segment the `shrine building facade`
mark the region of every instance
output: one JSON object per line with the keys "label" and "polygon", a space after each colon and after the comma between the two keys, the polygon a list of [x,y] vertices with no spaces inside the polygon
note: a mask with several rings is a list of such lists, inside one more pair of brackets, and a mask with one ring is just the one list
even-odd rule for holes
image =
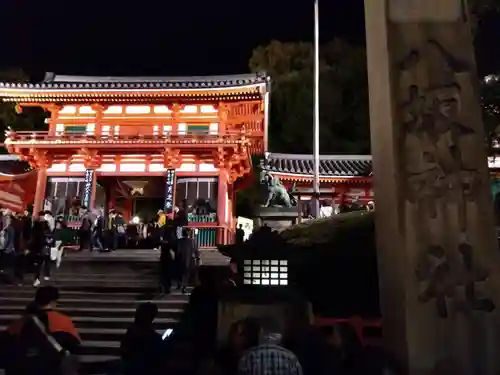
{"label": "shrine building facade", "polygon": [[267,148],[267,126],[270,79],[264,74],[177,78],[61,76],[49,73],[41,84],[0,83],[0,97],[3,101],[16,103],[16,110],[20,112],[27,107],[40,107],[48,112],[47,131],[6,131],[5,148],[36,169],[37,181],[33,212],[48,208],[54,213],[71,217],[74,204],[90,208],[119,209],[129,218],[142,212],[150,215],[162,209],[172,214],[174,206],[186,202],[189,207],[191,225],[216,232],[217,243],[228,242],[234,228],[235,191],[252,175],[251,155],[264,153]]}

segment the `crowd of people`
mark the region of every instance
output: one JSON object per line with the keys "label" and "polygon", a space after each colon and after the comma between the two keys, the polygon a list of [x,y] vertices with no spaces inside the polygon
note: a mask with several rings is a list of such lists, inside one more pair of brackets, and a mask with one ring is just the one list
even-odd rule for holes
{"label": "crowd of people", "polygon": [[[353,328],[348,323],[324,328],[316,327],[310,323],[310,310],[307,303],[300,297],[285,303],[283,316],[249,316],[232,322],[226,338],[219,337],[218,324],[221,316],[218,301],[226,293],[234,293],[238,278],[232,262],[223,278],[218,278],[207,268],[200,268],[198,284],[191,294],[188,308],[180,324],[167,339],[156,332],[153,324],[157,311],[156,306],[143,307],[143,319],[136,317],[136,323],[128,331],[121,348],[124,375],[180,373],[185,374],[215,375],[327,375],[390,374],[394,368],[378,350],[364,347]],[[173,367],[180,372],[172,371]]]}
{"label": "crowd of people", "polygon": [[[363,347],[354,330],[348,324],[319,329],[309,323],[309,312],[302,300],[292,300],[287,303],[282,317],[270,316],[248,316],[232,323],[225,341],[218,337],[219,297],[229,289],[234,290],[234,284],[224,278],[218,279],[205,267],[200,272],[198,284],[192,292],[187,310],[179,324],[160,333],[155,325],[158,309],[154,303],[142,303],[137,308],[134,320],[122,338],[120,346],[121,364],[117,373],[127,375],[193,374],[198,375],[326,375],[389,374],[389,367],[380,352]],[[0,337],[0,368],[4,368],[7,375],[77,375],[80,349],[80,336],[70,317],[58,311],[59,290],[52,285],[38,288],[33,302],[26,307],[24,315],[13,322]]]}
{"label": "crowd of people", "polygon": [[[0,273],[5,275],[7,282],[22,285],[26,273],[34,273],[33,285],[36,287],[40,285],[43,276],[43,280],[50,280],[53,265],[58,268],[61,264],[64,248],[71,240],[72,235],[63,220],[54,218],[50,211],[41,211],[33,218],[27,210],[21,214],[14,214],[4,210],[0,215]],[[7,273],[12,270],[11,276]]]}
{"label": "crowd of people", "polygon": [[[174,285],[185,294],[188,284],[197,284],[191,294],[188,307],[179,326],[162,335],[158,333],[154,323],[159,310],[154,303],[144,303],[138,306],[134,321],[121,340],[121,374],[126,375],[178,373],[171,369],[179,365],[171,362],[185,361],[181,374],[220,375],[339,375],[389,373],[381,354],[363,347],[354,330],[348,324],[320,329],[310,324],[308,312],[303,303],[290,302],[280,320],[273,316],[250,316],[232,323],[226,340],[222,345],[218,336],[219,300],[221,295],[242,284],[236,261],[232,259],[221,279],[208,268],[199,268],[199,252],[194,231],[188,227],[186,209],[176,207],[172,218],[159,211],[150,235],[152,243],[160,252],[159,281],[161,294],[168,294]],[[0,337],[0,368],[5,368],[8,375],[77,375],[80,349],[80,336],[71,319],[57,310],[58,289],[52,286],[43,286],[38,288],[33,302],[28,305],[23,316],[12,323]],[[69,242],[67,228],[62,220],[52,217],[51,212],[40,212],[34,219],[26,212],[22,215],[3,215],[0,229],[1,264],[3,272],[12,265],[14,280],[21,282],[27,269],[33,268],[34,285],[38,287],[42,274],[47,281],[50,277],[52,264],[60,265],[63,246]],[[98,212],[87,211],[83,216],[79,230],[80,250],[114,250],[125,235],[126,224],[119,212],[110,212],[108,221]],[[236,232],[236,242],[244,242],[242,227]]]}
{"label": "crowd of people", "polygon": [[[22,285],[26,274],[33,273],[33,286],[38,287],[43,280],[50,280],[52,269],[60,267],[65,249],[72,248],[77,251],[91,251],[109,252],[125,246],[130,242],[137,242],[137,225],[127,225],[120,211],[111,210],[105,218],[101,210],[84,210],[77,230],[68,227],[63,217],[54,217],[51,211],[42,211],[33,216],[27,211],[17,215],[7,210],[0,211],[0,272],[6,282]],[[175,207],[173,219],[168,218],[164,211],[159,210],[158,214],[145,228],[143,236],[147,239],[146,248],[161,250],[162,273],[169,276],[162,277],[162,287],[167,294],[170,289],[170,283],[166,279],[178,280],[179,288],[184,290],[194,265],[192,265],[199,257],[194,232],[187,227],[187,215],[183,209]],[[188,253],[193,256],[183,256]]]}
{"label": "crowd of people", "polygon": [[[172,283],[176,283],[177,288],[185,294],[188,284],[196,279],[196,272],[200,259],[200,254],[196,238],[196,229],[188,228],[187,205],[183,201],[179,207],[175,207],[172,215],[167,215],[163,210],[159,210],[156,217],[150,221],[144,231],[143,237],[147,239],[146,248],[160,250],[160,267],[159,276],[160,294],[170,294]],[[137,242],[138,226],[126,224],[121,213],[114,211],[110,212],[106,221],[103,216],[101,211],[97,210],[92,212],[88,211],[83,215],[79,231],[79,251],[93,251],[94,247],[101,251],[112,251],[123,246],[127,246],[127,242]]]}

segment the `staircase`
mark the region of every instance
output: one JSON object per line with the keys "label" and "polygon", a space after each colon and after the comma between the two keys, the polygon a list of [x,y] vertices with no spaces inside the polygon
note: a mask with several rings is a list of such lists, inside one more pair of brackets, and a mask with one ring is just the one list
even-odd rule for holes
{"label": "staircase", "polygon": [[[112,253],[70,253],[64,257],[61,268],[54,273],[52,280],[43,283],[59,286],[61,294],[58,308],[72,318],[82,338],[81,367],[81,374],[120,374],[119,346],[126,329],[133,321],[136,306],[142,302],[155,302],[160,310],[154,325],[161,334],[168,328],[174,328],[187,304],[188,296],[173,290],[171,294],[160,298],[156,296],[158,281],[156,274],[158,263],[159,253],[152,250],[119,250]],[[21,315],[28,303],[32,300],[35,289],[31,286],[32,274],[26,276],[24,286],[0,285],[0,330],[5,329],[8,324]]]}

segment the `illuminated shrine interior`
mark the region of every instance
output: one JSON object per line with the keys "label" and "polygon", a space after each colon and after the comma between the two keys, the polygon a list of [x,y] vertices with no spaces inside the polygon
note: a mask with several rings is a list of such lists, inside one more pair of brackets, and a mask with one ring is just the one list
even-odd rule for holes
{"label": "illuminated shrine interior", "polygon": [[[95,207],[102,210],[114,209],[123,213],[126,218],[137,217],[146,222],[154,218],[160,209],[164,208],[165,192],[165,176],[132,176],[126,177],[104,176],[97,176],[97,182],[95,202]],[[183,176],[176,179],[175,188],[175,204],[180,207],[182,202],[186,202],[189,212],[205,214],[217,213],[218,195],[218,177]],[[80,196],[85,183],[84,177],[48,177],[46,199],[50,202],[51,210],[57,215],[68,215],[74,199]]]}

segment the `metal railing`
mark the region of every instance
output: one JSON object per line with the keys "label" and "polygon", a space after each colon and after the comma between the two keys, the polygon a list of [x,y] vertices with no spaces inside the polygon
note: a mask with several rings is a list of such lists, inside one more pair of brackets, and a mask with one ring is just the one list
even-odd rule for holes
{"label": "metal railing", "polygon": [[59,143],[63,141],[66,143],[90,143],[107,142],[111,141],[116,142],[137,142],[141,143],[174,142],[179,142],[187,140],[200,140],[208,142],[239,140],[244,136],[263,136],[263,132],[251,132],[249,133],[244,130],[231,130],[227,131],[221,131],[214,133],[207,131],[182,131],[172,132],[168,134],[156,134],[152,131],[148,133],[140,131],[132,134],[128,132],[124,134],[94,134],[65,132],[61,134],[55,134],[49,131],[11,131],[6,133],[6,137],[5,144],[14,143],[31,143],[35,142],[54,143]]}
{"label": "metal railing", "polygon": [[[197,243],[200,249],[212,249],[217,247],[217,245],[223,245],[232,244],[234,241],[234,233],[228,228],[221,226],[200,226],[195,224],[197,223],[193,223],[188,226],[191,228],[196,228],[197,232],[196,237]],[[74,221],[72,222],[68,222],[68,227],[74,230],[72,245],[79,245],[79,234],[78,230],[80,226],[80,222]]]}
{"label": "metal railing", "polygon": [[215,213],[211,213],[207,214],[188,214],[188,222],[201,223],[216,223],[217,221],[217,214]]}
{"label": "metal railing", "polygon": [[[227,227],[217,225],[217,217],[215,213],[202,215],[188,214],[189,227],[197,229],[196,239],[200,248],[214,248],[218,245],[232,244],[234,241],[234,231]],[[82,220],[81,216],[67,215],[63,217],[69,228],[79,229]],[[77,238],[74,242],[78,243]]]}
{"label": "metal railing", "polygon": [[219,245],[223,245],[232,244],[234,241],[234,235],[232,230],[224,226],[212,225],[191,222],[189,225],[190,228],[197,229],[196,239],[200,249],[209,248],[215,248]]}

